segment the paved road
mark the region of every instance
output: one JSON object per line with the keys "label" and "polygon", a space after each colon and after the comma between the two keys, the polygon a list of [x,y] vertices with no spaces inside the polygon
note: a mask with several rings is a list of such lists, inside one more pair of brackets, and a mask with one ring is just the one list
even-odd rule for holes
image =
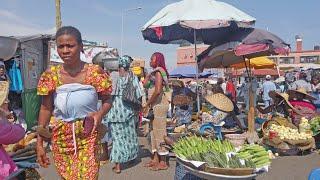
{"label": "paved road", "polygon": [[[272,166],[268,173],[265,173],[257,177],[257,180],[306,180],[310,171],[318,166],[320,169],[320,155],[317,153],[313,153],[313,154],[302,156],[280,157],[272,161]],[[140,138],[141,147],[141,151],[139,156],[135,164],[126,167],[121,174],[115,174],[111,171],[112,165],[110,163],[102,166],[100,170],[100,174],[99,179],[103,180],[107,179],[108,180],[170,180],[174,178],[175,166],[175,162],[172,158],[170,161],[170,168],[166,171],[161,171],[157,172],[151,171],[143,167],[143,164],[148,161],[148,156],[150,153],[147,146],[146,147],[147,142],[146,138]],[[53,164],[49,168],[45,169],[40,169],[39,171],[42,177],[46,180],[58,180]]]}

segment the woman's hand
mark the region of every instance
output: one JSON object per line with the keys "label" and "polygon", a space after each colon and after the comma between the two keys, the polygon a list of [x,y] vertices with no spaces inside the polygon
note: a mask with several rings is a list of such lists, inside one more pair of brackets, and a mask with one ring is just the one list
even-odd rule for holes
{"label": "woman's hand", "polygon": [[46,154],[45,148],[42,146],[38,145],[36,151],[37,149],[37,161],[40,165],[42,167],[47,168],[50,163],[49,159]]}
{"label": "woman's hand", "polygon": [[142,112],[145,118],[148,114],[150,109],[149,106],[150,108],[150,106],[146,104],[144,106],[143,104],[142,111]]}
{"label": "woman's hand", "polygon": [[88,116],[93,118],[94,120],[94,125],[92,130],[91,133],[93,133],[97,131],[98,127],[101,123],[103,116],[99,111],[98,112],[94,112],[89,114]]}

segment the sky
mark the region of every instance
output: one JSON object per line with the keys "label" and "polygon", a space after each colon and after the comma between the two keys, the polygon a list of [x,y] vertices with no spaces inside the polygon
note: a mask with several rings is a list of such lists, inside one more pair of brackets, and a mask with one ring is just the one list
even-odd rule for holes
{"label": "sky", "polygon": [[[176,67],[176,53],[177,45],[164,45],[154,44],[144,40],[141,33],[142,26],[160,10],[168,4],[175,2],[175,0],[74,0],[61,0],[61,4],[62,24],[75,26],[82,32],[83,39],[100,42],[106,42],[110,47],[114,47],[120,50],[121,38],[121,16],[124,11],[131,8],[142,7],[141,10],[127,12],[124,17],[123,48],[123,54],[127,54],[133,57],[140,57],[148,61],[153,52],[157,51],[162,52],[165,56],[169,71]],[[320,0],[310,0],[306,1],[302,0],[221,0],[236,7],[257,19],[255,27],[265,29],[277,35],[290,44],[293,50],[295,49],[295,35],[303,36],[303,49],[313,49],[313,45],[320,45],[320,25],[319,14]],[[0,0],[0,36],[17,35],[26,35],[42,33],[51,33],[55,31],[55,0]]]}

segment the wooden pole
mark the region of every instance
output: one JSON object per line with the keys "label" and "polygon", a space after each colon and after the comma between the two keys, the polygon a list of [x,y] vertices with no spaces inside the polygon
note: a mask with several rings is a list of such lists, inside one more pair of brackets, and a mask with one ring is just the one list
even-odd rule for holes
{"label": "wooden pole", "polygon": [[61,15],[60,4],[61,0],[55,0],[56,12],[56,30],[58,30],[61,26],[62,22],[61,19]]}

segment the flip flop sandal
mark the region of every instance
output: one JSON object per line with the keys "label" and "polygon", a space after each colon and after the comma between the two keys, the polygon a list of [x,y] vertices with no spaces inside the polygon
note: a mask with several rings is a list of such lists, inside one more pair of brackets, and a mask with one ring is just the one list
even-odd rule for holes
{"label": "flip flop sandal", "polygon": [[121,170],[116,170],[115,166],[114,168],[113,166],[112,170],[114,173],[119,174],[121,173]]}
{"label": "flip flop sandal", "polygon": [[109,160],[105,160],[107,161],[100,161],[100,166],[102,166],[109,163]]}
{"label": "flip flop sandal", "polygon": [[144,163],[144,167],[154,167],[156,163],[151,161],[145,164]]}

